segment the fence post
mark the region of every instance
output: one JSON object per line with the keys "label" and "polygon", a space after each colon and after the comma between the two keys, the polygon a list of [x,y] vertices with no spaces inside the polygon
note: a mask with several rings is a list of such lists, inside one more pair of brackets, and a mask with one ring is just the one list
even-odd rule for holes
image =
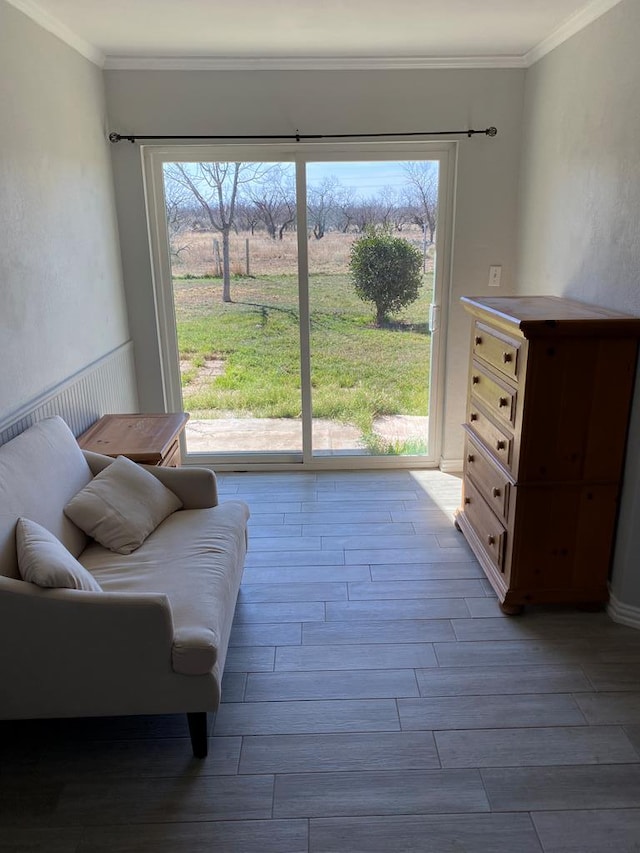
{"label": "fence post", "polygon": [[249,238],[246,238],[245,243],[246,268],[246,276],[249,277],[250,275],[250,243]]}

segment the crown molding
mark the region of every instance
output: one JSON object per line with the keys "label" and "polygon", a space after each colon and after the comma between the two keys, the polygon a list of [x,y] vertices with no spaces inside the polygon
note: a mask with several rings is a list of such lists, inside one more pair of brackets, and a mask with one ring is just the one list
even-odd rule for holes
{"label": "crown molding", "polygon": [[529,67],[603,15],[622,1],[620,0],[593,0],[589,4],[568,19],[550,35],[529,51],[523,56],[525,67]]}
{"label": "crown molding", "polygon": [[45,11],[32,0],[6,0],[10,4],[23,13],[41,27],[57,37],[90,61],[100,67],[104,66],[105,56],[100,50],[80,37],[60,21]]}
{"label": "crown molding", "polygon": [[192,57],[188,56],[158,57],[104,55],[102,51],[79,36],[64,24],[44,10],[33,0],[6,0],[10,4],[33,20],[37,24],[60,39],[96,65],[107,70],[200,70],[204,71],[331,70],[402,70],[491,69],[528,68],[618,4],[622,0],[594,0],[566,21],[544,40],[523,55],[499,55],[460,57],[279,57]]}
{"label": "crown molding", "polygon": [[353,70],[405,70],[448,69],[514,68],[525,68],[522,56],[431,57],[259,57],[191,57],[187,56],[165,57],[127,57],[107,55],[104,64],[105,70],[190,70],[213,71],[322,70],[334,71]]}

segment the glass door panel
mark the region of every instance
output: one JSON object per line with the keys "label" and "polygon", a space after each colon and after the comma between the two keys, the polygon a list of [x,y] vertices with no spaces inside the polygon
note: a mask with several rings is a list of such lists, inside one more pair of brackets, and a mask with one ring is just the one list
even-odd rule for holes
{"label": "glass door panel", "polygon": [[164,162],[163,175],[173,301],[183,409],[191,414],[185,433],[187,453],[234,454],[302,454],[297,236],[296,224],[295,166],[291,162],[215,162]]}
{"label": "glass door panel", "polygon": [[439,167],[438,161],[396,161],[312,162],[307,164],[307,210],[313,455],[317,456],[427,456],[431,359],[430,309],[433,299],[438,201]]}

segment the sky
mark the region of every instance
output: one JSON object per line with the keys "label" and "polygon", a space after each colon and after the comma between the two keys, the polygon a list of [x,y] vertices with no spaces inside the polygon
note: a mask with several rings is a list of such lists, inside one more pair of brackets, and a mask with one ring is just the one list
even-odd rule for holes
{"label": "sky", "polygon": [[[397,190],[407,185],[408,179],[403,167],[408,161],[329,161],[307,163],[307,187],[319,186],[325,178],[336,178],[343,187],[353,189],[357,200],[376,195],[384,188],[389,187]],[[295,171],[295,164],[291,162],[282,162],[283,171],[293,175]],[[436,171],[438,167],[437,161],[417,161],[421,162],[431,162]],[[191,172],[192,167],[186,162],[185,168]]]}
{"label": "sky", "polygon": [[[345,187],[353,187],[358,197],[366,197],[374,194],[384,187],[389,186],[397,189],[406,184],[407,179],[400,162],[392,161],[364,161],[344,162],[332,162],[307,163],[307,185],[312,186],[320,184],[325,177],[336,177]],[[437,169],[437,162],[433,165]]]}

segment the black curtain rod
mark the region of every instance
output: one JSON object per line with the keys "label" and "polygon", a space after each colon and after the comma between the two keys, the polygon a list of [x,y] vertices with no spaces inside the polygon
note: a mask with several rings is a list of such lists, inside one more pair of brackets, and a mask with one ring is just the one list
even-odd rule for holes
{"label": "black curtain rod", "polygon": [[128,135],[111,132],[108,137],[110,142],[115,143],[126,140],[132,143],[137,141],[202,140],[216,141],[265,140],[294,140],[298,142],[306,140],[339,139],[354,139],[392,137],[445,136],[465,135],[469,137],[480,134],[492,137],[497,136],[497,128],[492,126],[483,130],[467,129],[469,130],[428,132],[424,131],[389,133],[360,133],[338,134],[302,134],[298,133],[277,135],[228,135],[224,136],[204,135]]}

